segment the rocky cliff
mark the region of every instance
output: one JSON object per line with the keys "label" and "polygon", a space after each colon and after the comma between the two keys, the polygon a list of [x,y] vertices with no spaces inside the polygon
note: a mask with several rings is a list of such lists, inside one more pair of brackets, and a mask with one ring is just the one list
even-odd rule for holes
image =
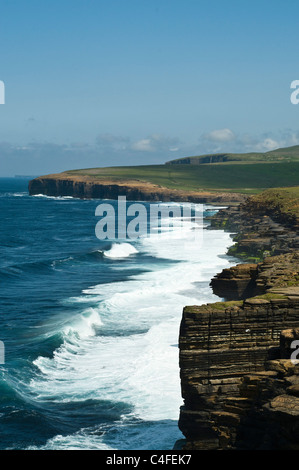
{"label": "rocky cliff", "polygon": [[[210,281],[215,294],[220,296],[223,301],[212,304],[197,306],[188,306],[184,308],[179,337],[181,386],[184,403],[180,413],[179,426],[186,438],[183,448],[195,450],[244,449],[299,449],[299,366],[291,360],[293,341],[299,339],[299,274],[298,223],[294,213],[287,214],[277,209],[252,198],[237,208],[229,208],[218,213],[211,224],[215,227],[236,231],[234,253],[242,253],[245,261],[251,258],[257,259],[258,263],[244,263],[225,270]],[[273,253],[277,256],[267,256]]]}
{"label": "rocky cliff", "polygon": [[37,178],[29,182],[29,195],[43,194],[49,196],[70,196],[79,198],[116,199],[120,196],[126,196],[127,200],[138,201],[182,201],[198,203],[219,204],[223,205],[235,203],[237,204],[246,199],[245,196],[237,193],[223,192],[195,191],[187,191],[171,189],[144,181],[134,180],[129,180],[117,181],[98,179],[94,177],[81,175],[70,175],[66,173],[61,173]]}
{"label": "rocky cliff", "polygon": [[[240,303],[221,303],[213,305],[185,307],[180,332],[180,360],[182,391],[184,402],[180,415],[179,427],[187,439],[184,449],[215,449],[258,448],[267,446],[274,449],[277,444],[265,443],[266,430],[261,425],[262,418],[256,410],[262,410],[267,398],[288,394],[286,384],[284,391],[278,372],[285,371],[287,375],[295,374],[294,367],[290,361],[283,358],[279,346],[282,332],[286,329],[292,330],[299,327],[299,291],[296,298],[282,295],[265,298],[252,298]],[[249,426],[253,435],[259,430],[258,443],[243,430]],[[262,392],[266,386],[262,381],[271,379],[271,386],[267,383],[268,395],[260,396],[259,386]],[[292,417],[292,409],[288,407],[286,400],[283,410],[287,417]],[[299,397],[291,406],[296,405],[299,420]],[[286,360],[289,374],[284,369]]]}
{"label": "rocky cliff", "polygon": [[296,250],[299,250],[299,212],[298,208],[299,194],[291,192],[287,190],[268,190],[258,196],[249,198],[243,203],[236,207],[231,207],[219,211],[217,215],[212,218],[211,223],[212,228],[224,229],[235,233],[233,240],[236,244],[231,247],[228,253],[245,260],[260,260],[269,255],[276,255]]}

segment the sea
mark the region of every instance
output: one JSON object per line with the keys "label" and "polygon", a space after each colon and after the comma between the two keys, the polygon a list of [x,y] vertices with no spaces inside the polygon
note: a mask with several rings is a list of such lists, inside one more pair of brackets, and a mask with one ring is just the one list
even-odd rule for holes
{"label": "sea", "polygon": [[[119,239],[99,240],[94,229],[99,219],[95,214],[101,200],[83,200],[67,197],[29,196],[26,178],[0,178],[0,289],[1,294],[0,309],[1,320],[0,339],[5,353],[0,368],[0,449],[6,450],[172,450],[176,441],[183,438],[178,426],[179,413],[182,402],[180,383],[178,339],[183,307],[187,305],[199,305],[219,300],[208,285],[215,274],[235,263],[235,259],[226,255],[228,247],[232,245],[231,235],[221,230],[208,229],[209,221],[206,217],[218,211],[218,207],[204,206],[202,226],[189,220],[176,232],[175,225],[162,233],[133,239]],[[203,232],[200,241],[194,236],[194,229]],[[117,212],[117,201],[105,201],[113,206]]]}

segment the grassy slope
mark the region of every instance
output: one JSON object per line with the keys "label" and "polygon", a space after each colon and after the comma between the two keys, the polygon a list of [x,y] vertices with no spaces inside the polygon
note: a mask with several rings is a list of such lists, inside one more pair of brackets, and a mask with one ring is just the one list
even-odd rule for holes
{"label": "grassy slope", "polygon": [[294,186],[299,185],[299,162],[281,162],[273,164],[269,163],[244,163],[241,165],[238,163],[225,163],[196,165],[163,165],[99,168],[75,170],[64,172],[69,175],[88,175],[98,180],[123,181],[130,180],[145,181],[172,189],[191,190],[200,190],[231,191],[245,193],[256,193],[268,188]]}
{"label": "grassy slope", "polygon": [[215,154],[205,155],[190,157],[181,158],[167,162],[168,164],[185,163],[193,164],[210,163],[214,163],[213,160],[217,160],[217,157],[226,159],[226,164],[231,163],[250,163],[248,162],[257,163],[276,163],[284,161],[289,162],[299,161],[299,146],[293,146],[286,148],[282,148],[267,152],[263,153],[251,153],[237,154],[229,153]]}
{"label": "grassy slope", "polygon": [[277,213],[293,218],[294,216],[299,222],[299,187],[294,187],[292,188],[283,188],[269,189],[255,196],[254,195],[254,200],[260,204],[267,205],[268,209],[273,210]]}

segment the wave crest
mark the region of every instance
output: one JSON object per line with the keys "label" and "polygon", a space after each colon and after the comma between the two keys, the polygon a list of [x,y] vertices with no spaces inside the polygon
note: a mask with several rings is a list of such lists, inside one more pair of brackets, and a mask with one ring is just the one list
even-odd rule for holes
{"label": "wave crest", "polygon": [[138,253],[138,251],[135,247],[128,243],[119,243],[121,244],[114,243],[110,249],[106,251],[102,252],[104,256],[110,258],[126,258],[134,254]]}

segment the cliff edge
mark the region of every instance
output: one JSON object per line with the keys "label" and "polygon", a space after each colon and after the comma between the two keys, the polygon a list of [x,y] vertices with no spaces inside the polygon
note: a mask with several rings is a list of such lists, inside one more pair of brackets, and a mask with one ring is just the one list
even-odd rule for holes
{"label": "cliff edge", "polygon": [[128,200],[137,201],[187,202],[217,204],[238,204],[247,198],[242,194],[231,192],[209,191],[190,191],[179,189],[173,189],[146,181],[130,179],[119,180],[109,179],[100,179],[87,175],[77,175],[65,173],[60,173],[39,177],[34,179],[29,182],[29,194],[34,195],[41,194],[49,196],[69,196],[86,199],[116,199],[120,196],[126,196]]}

